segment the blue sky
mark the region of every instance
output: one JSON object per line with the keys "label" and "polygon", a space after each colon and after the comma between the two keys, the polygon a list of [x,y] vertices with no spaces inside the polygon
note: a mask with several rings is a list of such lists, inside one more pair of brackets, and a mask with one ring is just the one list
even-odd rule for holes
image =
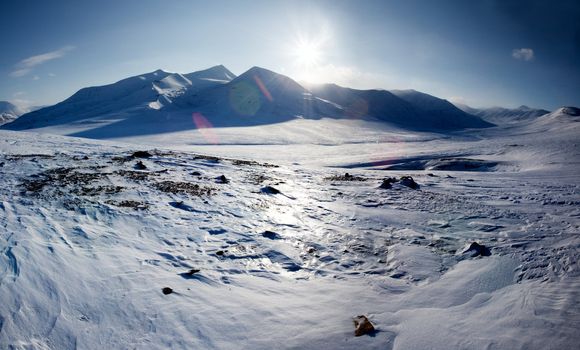
{"label": "blue sky", "polygon": [[66,98],[82,87],[107,84],[131,76],[161,68],[168,71],[186,73],[222,64],[238,75],[253,66],[261,66],[302,81],[329,82],[356,88],[415,89],[476,107],[497,105],[513,107],[523,104],[550,109],[565,105],[580,105],[580,8],[578,1],[449,0],[429,1],[340,1],[184,1],[116,0],[87,1],[55,0],[51,1],[7,0],[0,3],[0,28],[3,35],[3,49],[0,58],[0,99],[35,105],[53,104]]}

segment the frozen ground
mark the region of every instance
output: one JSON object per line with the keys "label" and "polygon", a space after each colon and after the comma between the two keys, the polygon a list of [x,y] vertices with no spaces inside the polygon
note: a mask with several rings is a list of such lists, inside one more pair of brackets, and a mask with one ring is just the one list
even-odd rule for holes
{"label": "frozen ground", "polygon": [[[255,128],[214,129],[120,140],[99,141],[0,130],[0,348],[29,349],[167,349],[276,349],[572,349],[580,342],[580,250],[580,184],[577,122],[561,111],[537,121],[483,131],[447,136],[381,130],[377,125],[349,122],[301,121]],[[353,317],[366,314],[377,330],[369,335],[354,337]],[[416,191],[397,182],[389,189],[380,188],[383,178],[411,175],[421,187]],[[477,256],[466,250],[474,241],[489,248],[490,256]],[[140,160],[130,156],[137,150],[148,150],[154,156]],[[314,134],[328,136],[314,143]],[[162,294],[164,287],[172,288],[173,294]],[[146,169],[134,169],[140,161]],[[309,140],[305,130],[314,130]],[[217,138],[222,145],[211,145]]]}

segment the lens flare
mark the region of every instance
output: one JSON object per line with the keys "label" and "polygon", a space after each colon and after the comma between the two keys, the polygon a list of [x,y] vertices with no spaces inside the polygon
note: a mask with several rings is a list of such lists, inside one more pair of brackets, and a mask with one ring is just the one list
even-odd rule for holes
{"label": "lens flare", "polygon": [[209,121],[203,114],[195,111],[192,115],[193,122],[202,135],[206,141],[212,144],[219,144],[219,139],[213,130],[213,125]]}
{"label": "lens flare", "polygon": [[257,75],[253,77],[255,81],[263,95],[271,102],[273,101],[273,99],[270,93],[260,78]]}
{"label": "lens flare", "polygon": [[231,86],[229,93],[229,102],[234,111],[245,116],[254,116],[260,108],[262,104],[260,92],[255,85],[249,82],[243,81]]}

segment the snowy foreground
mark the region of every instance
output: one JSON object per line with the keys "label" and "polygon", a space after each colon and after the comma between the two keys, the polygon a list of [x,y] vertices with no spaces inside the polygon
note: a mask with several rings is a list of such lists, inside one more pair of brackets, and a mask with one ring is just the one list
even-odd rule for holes
{"label": "snowy foreground", "polygon": [[[508,137],[491,145],[461,137],[455,144],[442,139],[417,143],[401,135],[395,151],[409,155],[390,171],[379,170],[366,162],[380,152],[381,144],[329,146],[287,145],[284,154],[274,146],[254,145],[244,154],[239,145],[199,147],[207,154],[224,154],[223,158],[200,155],[190,151],[0,130],[0,348],[5,349],[391,349],[573,349],[580,343],[580,234],[580,176],[578,170],[577,126],[569,131],[559,129],[558,134],[570,137],[559,145],[545,131],[524,139],[537,142],[536,148],[522,144],[523,139]],[[484,171],[467,172],[440,170],[473,165],[461,157],[452,162],[431,157],[436,151],[442,156],[472,156],[479,149]],[[355,337],[353,317],[365,314],[377,329],[369,335]],[[414,190],[396,181],[390,189],[380,188],[383,178],[411,175],[421,187]],[[312,166],[302,155],[307,148],[319,150],[334,167]],[[486,252],[465,251],[474,241],[490,249]],[[134,151],[150,151],[152,158],[132,158]]]}

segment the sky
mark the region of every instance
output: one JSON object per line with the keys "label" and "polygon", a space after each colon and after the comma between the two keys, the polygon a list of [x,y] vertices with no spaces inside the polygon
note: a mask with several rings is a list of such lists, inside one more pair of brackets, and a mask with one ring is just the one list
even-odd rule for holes
{"label": "sky", "polygon": [[0,60],[0,99],[23,105],[49,105],[62,101],[83,87],[109,84],[124,78],[160,69],[172,72],[187,73],[222,64],[238,75],[255,65],[292,77],[300,82],[331,83],[362,89],[414,89],[456,102],[478,107],[526,105],[550,110],[566,105],[580,106],[580,1],[453,0],[361,1],[330,0],[310,1],[257,0],[253,1],[117,0],[82,1],[74,0],[5,0],[0,3],[0,30],[3,34]]}

